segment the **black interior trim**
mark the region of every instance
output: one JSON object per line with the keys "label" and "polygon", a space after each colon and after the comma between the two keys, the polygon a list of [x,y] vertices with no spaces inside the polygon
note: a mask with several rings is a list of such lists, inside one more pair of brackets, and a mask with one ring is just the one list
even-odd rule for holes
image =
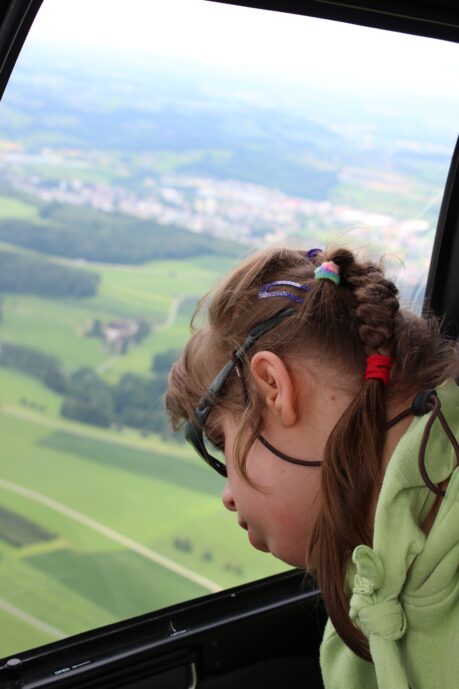
{"label": "black interior trim", "polygon": [[424,312],[432,312],[443,319],[444,331],[453,338],[459,338],[459,137],[458,139],[450,166],[442,202],[432,254],[426,290],[424,305]]}
{"label": "black interior trim", "polygon": [[429,0],[415,2],[407,0],[254,0],[210,0],[216,2],[282,12],[338,21],[375,28],[452,41],[459,42],[459,4],[453,0],[440,0],[436,2]]}
{"label": "black interior trim", "polygon": [[[161,611],[82,634],[20,654],[20,662],[7,668],[6,660],[0,662],[0,685],[33,689],[57,687],[100,689],[118,686],[133,689],[156,686],[166,687],[166,680],[174,681],[195,662],[201,677],[206,677],[210,687],[246,686],[235,681],[242,673],[245,678],[261,662],[266,669],[266,659],[284,669],[292,657],[306,663],[312,657],[316,667],[325,616],[319,607],[319,594],[314,591],[300,592],[303,573],[295,571],[171,607]],[[459,42],[459,6],[455,0],[424,1],[404,0],[400,1],[288,0],[242,2],[235,0],[230,4],[311,16],[422,36]],[[448,333],[458,336],[459,276],[454,274],[454,266],[459,267],[459,151],[456,147],[445,192],[431,264],[425,302],[439,315],[445,314]],[[0,98],[3,93],[28,32],[43,0],[3,0],[0,10]],[[304,673],[300,673],[310,689],[320,685]],[[158,683],[154,685],[150,680],[156,677]]]}
{"label": "black interior trim", "polygon": [[43,0],[3,0],[0,18],[0,98],[2,97],[15,64],[33,22]]}

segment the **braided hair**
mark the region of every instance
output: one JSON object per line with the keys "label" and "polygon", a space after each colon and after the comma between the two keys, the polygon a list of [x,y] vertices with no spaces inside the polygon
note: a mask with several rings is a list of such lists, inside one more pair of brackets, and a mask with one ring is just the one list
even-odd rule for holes
{"label": "braided hair", "polygon": [[[386,385],[379,379],[363,380],[359,391],[336,425],[329,437],[325,450],[322,474],[322,506],[310,547],[310,558],[314,550],[318,551],[317,574],[327,609],[338,634],[347,640],[347,644],[361,657],[371,660],[366,639],[360,631],[350,623],[348,613],[349,607],[344,584],[349,557],[357,543],[372,545],[372,530],[368,510],[374,490],[380,487],[382,479],[381,467],[385,435],[386,403]],[[351,251],[341,249],[326,256],[340,267],[341,285],[350,291],[356,331],[365,355],[381,354],[394,355],[395,325],[399,310],[398,291],[394,283],[386,278],[380,265],[357,263]],[[318,300],[324,303],[334,286],[323,280],[318,287]],[[321,576],[331,566],[339,573],[341,580]]]}

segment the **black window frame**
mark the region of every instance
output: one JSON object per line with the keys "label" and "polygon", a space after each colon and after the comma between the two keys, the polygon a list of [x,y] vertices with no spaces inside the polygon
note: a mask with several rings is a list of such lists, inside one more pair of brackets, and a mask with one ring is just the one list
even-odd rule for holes
{"label": "black window frame", "polygon": [[[20,687],[108,687],[126,685],[136,677],[148,677],[179,668],[184,670],[184,685],[192,686],[196,663],[207,676],[228,676],[231,671],[258,660],[265,661],[269,670],[268,657],[280,649],[285,658],[308,649],[307,658],[316,658],[324,621],[317,591],[305,584],[304,575],[299,569],[274,576],[75,636],[22,653],[18,662],[0,665],[0,686]],[[409,0],[364,1],[360,0],[316,0],[259,2],[212,0],[216,2],[310,16],[459,43],[459,7],[454,0],[426,0],[414,3]],[[428,279],[425,305],[444,318],[447,331],[457,337],[459,330],[459,271],[454,267],[459,265],[459,142],[455,150],[442,203]],[[4,0],[0,9],[0,98],[3,93],[29,30],[43,0]],[[310,671],[310,687],[320,686],[316,662]]]}

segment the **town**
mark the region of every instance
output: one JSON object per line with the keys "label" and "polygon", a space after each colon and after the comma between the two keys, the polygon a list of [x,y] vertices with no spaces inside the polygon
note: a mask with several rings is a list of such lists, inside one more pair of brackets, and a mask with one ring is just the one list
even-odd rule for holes
{"label": "town", "polygon": [[[430,256],[424,244],[434,229],[430,220],[424,217],[410,218],[378,213],[344,204],[309,199],[296,196],[289,195],[278,189],[238,180],[174,173],[146,176],[134,187],[118,183],[83,181],[94,162],[85,156],[85,151],[78,149],[42,149],[39,154],[26,153],[20,143],[0,142],[0,168],[9,185],[16,191],[44,202],[89,207],[109,213],[119,213],[145,220],[153,219],[159,224],[176,226],[253,246],[314,238],[319,241],[333,234],[338,237],[344,236],[357,244],[370,242],[377,252],[383,246],[386,254],[394,254],[415,263],[418,271],[425,270]],[[46,175],[39,174],[40,170],[60,166],[71,172],[65,179],[51,179]],[[23,172],[17,175],[18,164]],[[408,282],[414,284],[415,280],[408,277]]]}

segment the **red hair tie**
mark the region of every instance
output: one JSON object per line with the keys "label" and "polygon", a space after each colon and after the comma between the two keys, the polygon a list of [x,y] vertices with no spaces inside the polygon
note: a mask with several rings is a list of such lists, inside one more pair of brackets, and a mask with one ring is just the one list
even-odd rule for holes
{"label": "red hair tie", "polygon": [[386,386],[389,382],[390,372],[394,361],[394,357],[378,354],[368,355],[366,361],[366,368],[364,378],[365,380],[374,379],[379,379],[383,381]]}

